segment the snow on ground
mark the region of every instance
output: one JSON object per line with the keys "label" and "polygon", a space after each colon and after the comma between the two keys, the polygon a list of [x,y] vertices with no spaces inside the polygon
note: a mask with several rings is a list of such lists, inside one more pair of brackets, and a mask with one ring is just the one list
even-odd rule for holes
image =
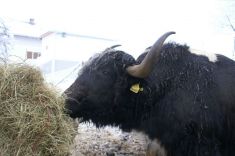
{"label": "snow on ground", "polygon": [[78,133],[75,138],[74,146],[72,152],[72,156],[145,156],[147,145],[149,141],[148,137],[143,134],[139,132],[135,132],[135,131],[129,133],[121,131],[118,127],[114,127],[108,126],[101,128],[96,128],[94,124],[90,122],[86,122],[88,123],[80,123],[78,127]]}

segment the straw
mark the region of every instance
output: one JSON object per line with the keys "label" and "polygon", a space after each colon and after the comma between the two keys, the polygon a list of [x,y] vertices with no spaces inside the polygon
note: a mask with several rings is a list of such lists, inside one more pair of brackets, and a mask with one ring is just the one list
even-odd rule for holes
{"label": "straw", "polygon": [[75,135],[75,129],[72,120],[64,114],[64,97],[59,94],[56,89],[45,82],[39,69],[25,64],[0,64],[0,156],[65,156],[70,154],[70,148]]}

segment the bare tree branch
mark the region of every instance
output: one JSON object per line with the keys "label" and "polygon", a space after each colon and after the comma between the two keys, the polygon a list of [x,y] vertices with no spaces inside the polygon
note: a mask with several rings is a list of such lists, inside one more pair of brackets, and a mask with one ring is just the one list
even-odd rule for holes
{"label": "bare tree branch", "polygon": [[231,27],[234,32],[235,32],[235,29],[231,22],[229,17],[226,15],[226,16]]}
{"label": "bare tree branch", "polygon": [[5,60],[5,62],[8,58],[8,53],[10,42],[9,40],[10,38],[9,30],[1,19],[0,20],[0,58],[1,60]]}

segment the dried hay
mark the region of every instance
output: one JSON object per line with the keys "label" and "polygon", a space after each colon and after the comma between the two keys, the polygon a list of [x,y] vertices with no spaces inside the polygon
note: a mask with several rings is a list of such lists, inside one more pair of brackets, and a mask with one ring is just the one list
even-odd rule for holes
{"label": "dried hay", "polygon": [[53,156],[51,155],[60,156],[64,156],[69,155],[70,148],[75,135],[75,130],[71,119],[64,114],[64,98],[52,87],[45,83],[40,71],[30,66],[23,64],[0,64],[0,156],[10,156],[14,155],[19,156]]}

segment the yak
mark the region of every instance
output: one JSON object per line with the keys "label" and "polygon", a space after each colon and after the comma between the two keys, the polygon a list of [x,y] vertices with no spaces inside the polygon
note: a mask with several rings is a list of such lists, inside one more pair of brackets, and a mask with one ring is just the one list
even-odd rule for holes
{"label": "yak", "polygon": [[216,61],[210,61],[207,56],[194,54],[188,46],[173,42],[164,43],[167,38],[176,32],[167,32],[160,37],[155,43],[136,59],[130,55],[120,50],[116,50],[115,46],[107,49],[91,58],[81,69],[75,82],[64,92],[67,97],[64,105],[71,118],[82,117],[84,121],[92,120],[97,126],[114,125],[119,126],[122,130],[127,131],[135,130],[143,132],[152,139],[157,139],[165,150],[168,156],[235,156],[235,61],[232,60],[222,55],[216,54]]}

